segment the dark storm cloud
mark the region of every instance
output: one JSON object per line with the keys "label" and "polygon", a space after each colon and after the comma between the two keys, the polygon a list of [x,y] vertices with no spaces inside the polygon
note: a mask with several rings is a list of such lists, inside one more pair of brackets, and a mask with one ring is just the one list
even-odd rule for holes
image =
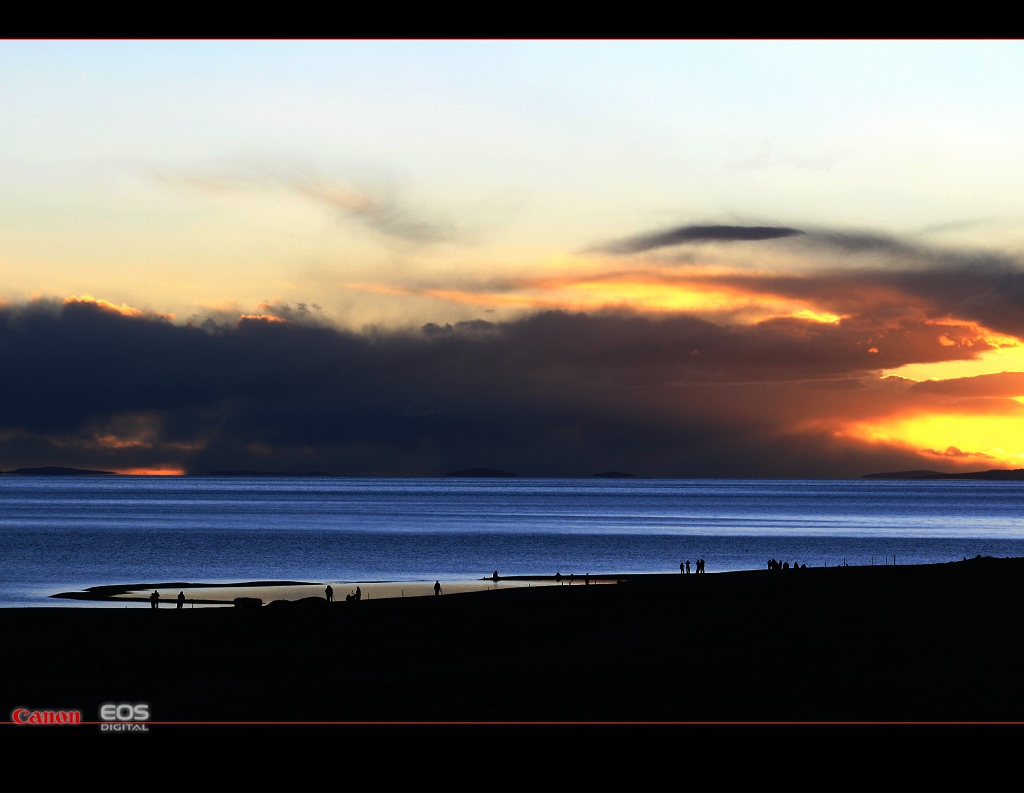
{"label": "dark storm cloud", "polygon": [[[501,467],[527,475],[580,475],[616,468],[654,476],[857,475],[848,466],[864,463],[866,472],[906,462],[896,450],[884,462],[848,445],[839,450],[831,433],[798,428],[812,418],[825,422],[872,414],[880,405],[908,398],[908,390],[860,388],[861,379],[879,367],[935,353],[909,325],[896,333],[885,359],[870,351],[862,329],[788,319],[730,328],[687,316],[593,315],[547,312],[504,323],[477,322],[428,326],[416,332],[350,332],[309,321],[284,321],[271,317],[181,325],[153,316],[128,316],[92,303],[41,302],[0,308],[0,359],[8,385],[0,394],[0,470],[50,463],[98,468],[179,465],[192,473],[221,469],[320,470],[343,474],[438,474],[470,467]],[[828,465],[813,461],[820,445],[831,448]],[[305,312],[278,307],[277,314],[302,318]]]}
{"label": "dark storm cloud", "polygon": [[592,252],[599,252],[615,254],[632,254],[687,243],[759,241],[795,236],[803,234],[801,230],[784,227],[760,226],[710,225],[694,225],[680,227],[611,241],[592,248]]}
{"label": "dark storm cloud", "polygon": [[910,268],[901,271],[891,269],[887,272],[873,277],[876,284],[891,287],[895,292],[925,302],[932,317],[950,317],[974,321],[992,330],[1014,336],[1024,336],[1024,269],[1020,261],[982,256],[975,258],[958,256],[948,258],[929,268]]}

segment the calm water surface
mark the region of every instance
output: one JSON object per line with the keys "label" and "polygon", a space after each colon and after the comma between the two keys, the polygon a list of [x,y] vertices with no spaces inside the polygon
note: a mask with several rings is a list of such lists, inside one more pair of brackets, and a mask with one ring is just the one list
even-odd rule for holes
{"label": "calm water surface", "polygon": [[946,562],[976,555],[1024,556],[1024,485],[1013,482],[833,480],[440,479],[205,477],[35,477],[0,475],[0,539],[3,551],[0,606],[70,606],[74,601],[48,599],[52,594],[96,585],[172,581],[215,583],[259,580],[330,581],[417,581],[477,579],[498,568],[502,575],[677,572],[680,561],[705,558],[708,572],[764,568],[769,558],[816,566]]}

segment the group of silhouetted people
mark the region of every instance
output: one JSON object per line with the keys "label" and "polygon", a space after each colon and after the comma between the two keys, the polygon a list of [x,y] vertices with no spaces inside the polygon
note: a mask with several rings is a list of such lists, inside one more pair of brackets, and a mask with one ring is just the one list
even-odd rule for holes
{"label": "group of silhouetted people", "polygon": [[[361,600],[361,590],[358,586],[354,592],[350,592],[346,597],[346,601],[357,601]],[[334,602],[334,591],[332,586],[328,585],[325,590],[325,596],[328,603]]]}
{"label": "group of silhouetted people", "polygon": [[[158,609],[160,597],[158,590],[154,590],[149,599],[151,604],[151,609]],[[184,607],[185,597],[183,591],[180,591],[176,599],[176,609],[180,610]]]}
{"label": "group of silhouetted people", "polygon": [[[701,574],[705,573],[705,560],[702,558],[695,561],[695,572]],[[690,561],[686,560],[685,562],[681,562],[679,567],[681,574],[688,574],[691,572]]]}
{"label": "group of silhouetted people", "polygon": [[[790,569],[791,565],[787,562],[781,562],[774,559],[770,559],[767,564],[768,570],[775,570]],[[802,569],[806,568],[806,564],[793,563],[792,569]]]}
{"label": "group of silhouetted people", "polygon": [[[346,596],[346,601],[360,601],[362,596],[361,588],[357,586],[355,590]],[[332,586],[328,585],[325,590],[325,596],[328,603],[334,602],[334,591]],[[435,597],[441,594],[441,584],[436,580],[433,588]],[[154,596],[150,598],[154,603],[154,608],[156,607],[154,598],[158,598],[158,594],[154,592]],[[179,595],[179,609],[180,603],[183,599],[183,595]],[[497,578],[497,571],[495,571],[495,581]]]}

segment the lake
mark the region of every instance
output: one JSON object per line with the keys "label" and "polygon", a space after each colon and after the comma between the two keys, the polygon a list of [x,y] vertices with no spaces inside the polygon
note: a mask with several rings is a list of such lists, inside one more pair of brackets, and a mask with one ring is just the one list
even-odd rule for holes
{"label": "lake", "polygon": [[770,558],[809,566],[908,564],[947,562],[975,556],[1024,556],[1024,483],[971,481],[435,478],[27,476],[5,475],[0,476],[1,606],[72,606],[76,601],[50,599],[54,593],[107,584],[177,581],[216,583],[275,580],[337,582],[477,580],[498,570],[504,575],[678,573],[680,561],[705,559],[707,573],[765,568]]}

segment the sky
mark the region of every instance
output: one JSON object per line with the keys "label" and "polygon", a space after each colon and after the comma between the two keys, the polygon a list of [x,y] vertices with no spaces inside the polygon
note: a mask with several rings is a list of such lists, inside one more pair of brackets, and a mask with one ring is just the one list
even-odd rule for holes
{"label": "sky", "polygon": [[1024,100],[1024,41],[1005,40],[381,40],[0,40],[0,470],[59,465],[136,474],[196,474],[224,470],[315,472],[355,476],[434,476],[480,466],[531,476],[587,476],[611,470],[649,477],[846,478],[890,470],[970,471],[1024,467]]}

